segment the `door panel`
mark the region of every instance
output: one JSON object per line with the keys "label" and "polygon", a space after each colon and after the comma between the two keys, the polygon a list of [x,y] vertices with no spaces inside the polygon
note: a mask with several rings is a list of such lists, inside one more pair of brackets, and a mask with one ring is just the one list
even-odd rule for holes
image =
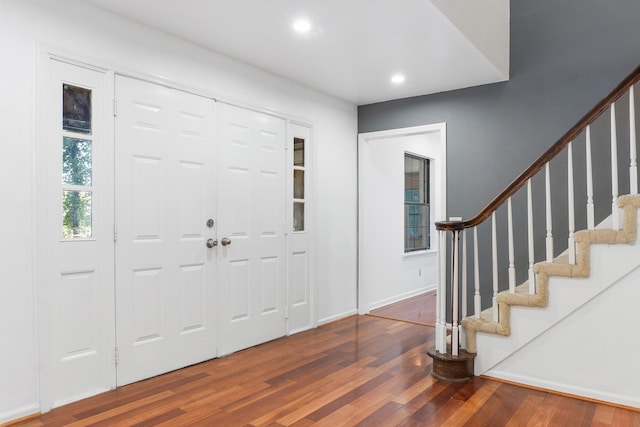
{"label": "door panel", "polygon": [[[287,243],[288,295],[289,333],[297,332],[311,328],[315,325],[314,295],[312,288],[310,268],[311,232],[310,228],[312,221],[304,216],[309,216],[311,200],[311,128],[297,124],[289,124],[287,163],[293,167],[293,172],[289,177],[287,188],[288,202],[287,206],[289,235]],[[295,189],[293,176],[302,177],[301,188]],[[296,210],[294,206],[302,206],[303,209]]]}
{"label": "door panel", "polygon": [[115,81],[118,112],[116,120],[116,219],[118,227],[118,238],[116,243],[117,337],[119,358],[118,371],[118,386],[217,357],[216,324],[216,269],[215,248],[207,248],[206,239],[215,237],[215,229],[206,226],[208,218],[215,219],[216,184],[215,167],[215,108],[212,100],[139,80],[118,76]]}
{"label": "door panel", "polygon": [[218,195],[220,226],[218,233],[220,239],[227,238],[232,242],[228,245],[219,247],[219,258],[221,301],[221,333],[220,354],[226,354],[282,336],[286,333],[285,305],[286,301],[285,274],[285,160],[284,152],[286,127],[284,120],[265,114],[221,104],[218,110],[219,142],[219,165],[220,183]]}
{"label": "door panel", "polygon": [[[115,384],[113,313],[114,307],[113,245],[112,230],[113,223],[111,173],[113,165],[106,114],[108,80],[105,73],[51,59],[47,89],[47,105],[42,138],[38,146],[42,166],[39,170],[39,200],[43,202],[39,217],[44,219],[38,225],[38,235],[43,244],[38,248],[39,268],[38,290],[40,327],[39,340],[41,371],[41,410],[45,410],[113,388]],[[70,193],[89,195],[89,203],[81,203],[81,197],[69,200],[64,196]],[[88,103],[83,104],[81,100],[69,95],[90,94]],[[78,219],[88,213],[90,220],[82,225]],[[86,106],[85,114],[77,114]]]}

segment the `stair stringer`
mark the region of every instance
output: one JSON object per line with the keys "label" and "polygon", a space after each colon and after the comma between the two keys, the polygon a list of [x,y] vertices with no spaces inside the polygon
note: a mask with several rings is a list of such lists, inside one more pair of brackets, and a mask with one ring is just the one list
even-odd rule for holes
{"label": "stair stringer", "polygon": [[491,377],[544,389],[640,409],[640,372],[637,368],[637,356],[640,352],[640,340],[636,339],[632,327],[640,322],[640,313],[637,308],[637,303],[640,299],[640,265],[562,320],[535,338],[485,373]]}
{"label": "stair stringer", "polygon": [[619,197],[618,203],[623,212],[623,228],[617,231],[604,229],[578,231],[575,235],[577,249],[575,265],[570,265],[560,257],[552,263],[536,263],[536,295],[530,295],[520,286],[517,293],[511,294],[506,291],[498,294],[499,322],[493,322],[491,309],[483,311],[480,319],[469,317],[462,320],[466,341],[467,352],[476,352],[476,348],[480,349],[475,360],[475,375],[483,374],[538,336],[556,324],[640,265],[636,236],[638,224],[637,210],[640,206],[640,195],[628,195]]}

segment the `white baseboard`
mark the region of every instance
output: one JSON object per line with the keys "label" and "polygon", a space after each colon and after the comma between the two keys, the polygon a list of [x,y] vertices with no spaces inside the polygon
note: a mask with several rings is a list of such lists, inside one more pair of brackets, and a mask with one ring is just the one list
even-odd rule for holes
{"label": "white baseboard", "polygon": [[358,313],[356,309],[355,309],[331,316],[324,318],[318,320],[318,326],[348,317]]}
{"label": "white baseboard", "polygon": [[543,380],[531,377],[519,375],[497,370],[491,370],[482,375],[484,376],[535,387],[580,397],[636,408],[640,408],[640,397],[636,396],[627,396],[599,390],[595,390],[572,385],[565,384],[553,381]]}
{"label": "white baseboard", "polygon": [[314,326],[309,325],[307,326],[306,326],[289,331],[287,335],[293,335],[302,332],[307,331],[314,328]]}
{"label": "white baseboard", "polygon": [[412,291],[390,297],[383,300],[377,301],[370,304],[370,310],[372,310],[394,303],[423,294],[428,292],[437,290],[437,284],[435,283]]}
{"label": "white baseboard", "polygon": [[16,420],[21,418],[40,413],[40,408],[38,404],[34,404],[30,405],[24,406],[23,407],[6,412],[0,413],[0,424],[5,423]]}

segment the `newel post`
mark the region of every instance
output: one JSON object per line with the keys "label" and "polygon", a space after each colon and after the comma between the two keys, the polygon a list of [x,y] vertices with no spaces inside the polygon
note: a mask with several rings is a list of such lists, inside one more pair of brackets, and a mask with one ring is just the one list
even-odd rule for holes
{"label": "newel post", "polygon": [[[460,292],[460,239],[465,224],[461,221],[436,222],[436,228],[439,234],[439,259],[440,263],[436,310],[436,333],[435,344],[427,353],[433,360],[432,376],[441,380],[453,382],[466,382],[473,376],[473,360],[476,354],[471,354],[460,348],[460,315],[461,311],[459,298]],[[450,280],[447,280],[447,240],[451,239],[451,248],[450,257],[451,273]],[[450,304],[447,304],[447,294],[451,297]],[[448,318],[452,319],[450,323],[446,322]]]}

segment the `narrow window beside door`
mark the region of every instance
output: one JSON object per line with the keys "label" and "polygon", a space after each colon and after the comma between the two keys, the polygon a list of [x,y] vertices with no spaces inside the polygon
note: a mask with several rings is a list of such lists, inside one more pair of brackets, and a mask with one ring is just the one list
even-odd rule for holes
{"label": "narrow window beside door", "polygon": [[63,83],[62,88],[62,129],[61,133],[62,147],[62,239],[84,239],[92,237],[92,162],[93,145],[92,136],[92,113],[91,90]]}
{"label": "narrow window beside door", "polygon": [[429,232],[430,228],[429,219],[430,215],[429,204],[429,160],[405,153],[404,161],[405,163],[404,210],[404,253],[421,250],[425,250],[430,248],[430,237]]}
{"label": "narrow window beside door", "polygon": [[294,151],[293,160],[294,161],[293,170],[294,177],[293,182],[293,231],[305,231],[305,226],[304,222],[305,214],[305,140],[301,138],[294,138],[294,142],[293,147]]}

